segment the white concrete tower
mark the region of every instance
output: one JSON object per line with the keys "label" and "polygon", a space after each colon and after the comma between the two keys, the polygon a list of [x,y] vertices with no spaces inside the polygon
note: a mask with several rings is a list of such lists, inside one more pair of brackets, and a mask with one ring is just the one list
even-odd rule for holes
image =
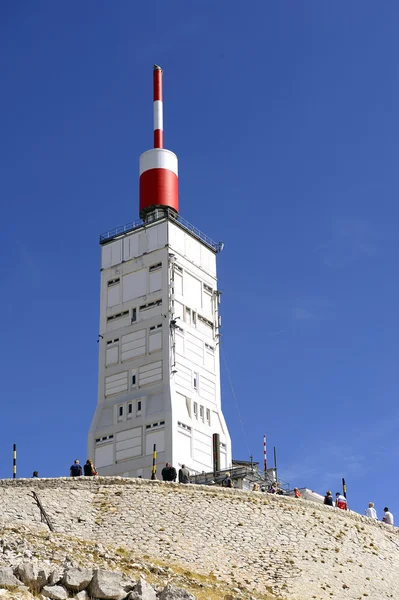
{"label": "white concrete tower", "polygon": [[100,474],[150,477],[154,443],[157,451],[157,477],[167,461],[177,469],[184,463],[194,473],[213,470],[213,434],[220,435],[220,469],[231,467],[231,441],[221,409],[219,351],[219,296],[216,274],[216,257],[221,247],[178,216],[178,176],[176,155],[163,148],[162,69],[154,66],[154,148],[140,156],[140,217],[144,219],[101,235],[101,281],[98,402],[89,433],[88,454],[93,459]]}

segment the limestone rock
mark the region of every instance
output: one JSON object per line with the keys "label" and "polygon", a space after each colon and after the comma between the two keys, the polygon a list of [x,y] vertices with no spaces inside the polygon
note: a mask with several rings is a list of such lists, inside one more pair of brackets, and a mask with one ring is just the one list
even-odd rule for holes
{"label": "limestone rock", "polygon": [[128,600],[156,600],[156,593],[152,586],[146,582],[142,577],[139,580],[127,597]]}
{"label": "limestone rock", "polygon": [[57,585],[53,586],[45,586],[42,590],[42,595],[47,598],[49,598],[53,600],[66,600],[68,597],[68,593],[64,587]]}
{"label": "limestone rock", "polygon": [[36,563],[26,561],[23,562],[16,568],[15,573],[22,582],[29,588],[34,592],[38,592],[47,584],[48,576],[44,569],[40,568]]}
{"label": "limestone rock", "polygon": [[100,600],[120,600],[125,597],[125,593],[121,587],[121,582],[122,574],[120,573],[109,572],[102,569],[94,569],[93,578],[88,589],[89,595]]}
{"label": "limestone rock", "polygon": [[180,588],[172,584],[168,584],[162,591],[158,596],[159,600],[195,600],[195,596],[183,588]]}
{"label": "limestone rock", "polygon": [[48,578],[48,584],[51,586],[56,585],[62,581],[64,573],[64,571],[61,567],[57,567],[52,569]]}
{"label": "limestone rock", "polygon": [[15,576],[11,567],[0,567],[0,588],[14,589],[19,587],[23,587],[22,582]]}
{"label": "limestone rock", "polygon": [[84,590],[82,591],[81,591],[74,596],[74,600],[89,600],[89,596],[87,592]]}
{"label": "limestone rock", "polygon": [[71,567],[67,569],[66,568],[63,579],[63,583],[65,586],[67,588],[74,591],[81,591],[85,589],[90,583],[92,579],[93,575],[93,570],[85,568],[77,567]]}

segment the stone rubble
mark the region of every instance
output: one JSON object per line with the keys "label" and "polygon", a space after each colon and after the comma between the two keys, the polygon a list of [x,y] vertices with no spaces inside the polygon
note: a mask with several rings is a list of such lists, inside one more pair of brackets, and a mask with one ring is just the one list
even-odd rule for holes
{"label": "stone rubble", "polygon": [[24,561],[13,569],[9,567],[0,567],[0,598],[15,599],[22,597],[28,600],[38,598],[42,600],[66,600],[70,598],[77,600],[182,600],[196,600],[195,596],[183,589],[173,585],[166,585],[158,595],[153,587],[142,578],[137,582],[123,581],[123,574],[119,572],[112,572],[101,569],[90,569],[75,567],[67,567],[61,575],[61,579],[64,585],[47,583],[54,572],[45,575],[46,570],[38,563]]}

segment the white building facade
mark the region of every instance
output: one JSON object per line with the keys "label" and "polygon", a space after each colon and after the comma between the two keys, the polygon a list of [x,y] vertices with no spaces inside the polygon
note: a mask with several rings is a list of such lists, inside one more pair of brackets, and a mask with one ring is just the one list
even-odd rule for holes
{"label": "white building facade", "polygon": [[157,477],[167,461],[177,469],[184,463],[193,474],[213,470],[213,434],[220,435],[220,469],[229,468],[231,464],[231,442],[221,408],[219,349],[219,293],[217,288],[216,261],[218,246],[167,210],[156,211],[143,223],[102,236],[98,403],[89,433],[88,456],[92,457],[100,474],[150,478],[154,443],[157,451]]}

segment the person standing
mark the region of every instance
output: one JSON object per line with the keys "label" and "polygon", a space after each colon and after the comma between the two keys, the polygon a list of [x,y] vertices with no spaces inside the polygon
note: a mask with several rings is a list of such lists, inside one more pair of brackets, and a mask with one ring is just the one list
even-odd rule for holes
{"label": "person standing", "polygon": [[190,473],[185,464],[182,464],[182,466],[179,470],[179,483],[186,484],[190,483]]}
{"label": "person standing", "polygon": [[70,476],[73,477],[82,476],[82,467],[80,464],[78,459],[75,459],[74,463],[70,468]]}
{"label": "person standing", "polygon": [[301,494],[298,488],[296,486],[294,489],[294,497],[297,498],[301,498]]}
{"label": "person standing", "polygon": [[365,516],[366,516],[375,520],[377,520],[377,515],[376,511],[374,507],[374,503],[372,502],[371,501],[368,505],[368,507],[365,512]]}
{"label": "person standing", "polygon": [[332,492],[331,491],[327,491],[325,496],[324,499],[324,504],[329,506],[333,506],[334,504],[332,496]]}
{"label": "person standing", "polygon": [[163,468],[161,473],[163,481],[175,482],[177,477],[176,469],[168,463],[165,464],[167,465]]}
{"label": "person standing", "polygon": [[87,460],[83,468],[85,477],[86,476],[93,476],[97,475],[97,472],[93,463],[91,459],[87,459]]}
{"label": "person standing", "polygon": [[394,519],[393,514],[389,511],[388,507],[385,507],[384,510],[384,515],[382,519],[383,522],[387,524],[394,525]]}

